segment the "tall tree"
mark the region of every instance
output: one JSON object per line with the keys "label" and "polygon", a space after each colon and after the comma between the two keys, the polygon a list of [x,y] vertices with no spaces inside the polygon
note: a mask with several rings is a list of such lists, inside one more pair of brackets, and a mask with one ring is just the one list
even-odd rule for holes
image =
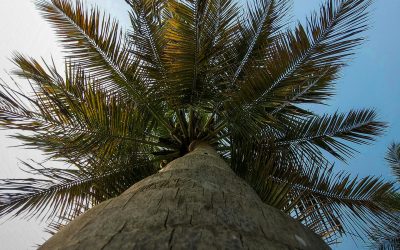
{"label": "tall tree", "polygon": [[[48,243],[67,238],[72,245],[92,237],[99,245],[117,247],[121,242],[150,247],[161,242],[167,247],[182,244],[217,244],[248,247],[266,244],[262,239],[267,239],[279,248],[286,244],[302,248],[320,242],[303,231],[302,235],[278,234],[279,230],[300,231],[299,224],[281,215],[280,210],[293,217],[331,244],[341,234],[363,235],[373,225],[383,229],[393,218],[393,208],[387,204],[393,197],[394,185],[377,177],[353,178],[345,173],[335,173],[325,154],[330,154],[343,161],[355,152],[348,143],[368,143],[383,131],[385,124],[377,120],[375,111],[368,109],[321,115],[304,108],[304,104],[322,104],[333,95],[335,82],[356,47],[364,40],[362,33],[367,27],[369,0],[329,0],[303,24],[299,23],[292,29],[287,26],[290,0],[259,0],[249,4],[245,11],[232,0],[134,0],[128,0],[131,29],[125,33],[116,21],[96,8],[86,9],[80,1],[73,3],[67,0],[37,0],[37,7],[55,29],[66,52],[65,67],[63,74],[55,65],[15,53],[16,75],[28,80],[32,91],[25,92],[14,86],[3,84],[0,94],[0,126],[23,132],[13,136],[23,141],[23,145],[44,151],[48,159],[64,161],[69,167],[61,169],[25,162],[28,171],[40,178],[0,180],[0,216],[9,214],[41,217],[49,220],[55,229],[96,205],[100,204],[67,226]],[[125,237],[132,238],[133,231],[137,233],[134,242],[127,243]],[[123,214],[104,214],[112,209]],[[130,207],[129,214],[122,211],[125,206]],[[214,239],[211,232],[221,232]]]}

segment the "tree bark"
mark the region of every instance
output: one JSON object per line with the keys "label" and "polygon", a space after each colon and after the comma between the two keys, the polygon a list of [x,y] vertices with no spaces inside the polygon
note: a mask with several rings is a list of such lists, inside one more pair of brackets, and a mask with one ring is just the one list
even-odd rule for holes
{"label": "tree bark", "polygon": [[74,220],[47,241],[40,249],[200,249],[330,249],[327,245],[316,235],[299,223],[280,211],[263,203],[250,186],[243,180],[236,176],[226,163],[219,156],[213,148],[205,144],[200,144],[191,152],[171,162],[158,173],[137,183],[119,196],[99,204]]}

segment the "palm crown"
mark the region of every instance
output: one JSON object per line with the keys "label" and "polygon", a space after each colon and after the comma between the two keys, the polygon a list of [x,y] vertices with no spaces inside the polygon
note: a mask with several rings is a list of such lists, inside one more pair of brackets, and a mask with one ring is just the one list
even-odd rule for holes
{"label": "palm crown", "polygon": [[352,178],[346,173],[334,173],[323,151],[345,161],[354,151],[346,142],[367,143],[383,131],[385,124],[376,120],[376,112],[368,109],[318,116],[301,104],[317,103],[322,105],[333,93],[335,81],[355,48],[364,40],[360,35],[367,27],[369,0],[328,0],[317,13],[311,14],[305,25],[299,24],[289,30],[287,15],[290,5],[288,0],[259,0],[248,5],[244,12],[237,3],[230,0],[187,0],[181,1],[141,0],[129,1],[131,29],[125,33],[116,21],[95,8],[87,11],[80,1],[73,4],[66,0],[39,1],[35,2],[43,15],[54,27],[66,52],[65,69],[62,74],[53,63],[45,63],[16,53],[13,60],[18,69],[13,73],[29,81],[31,89],[29,94],[4,83],[0,95],[0,123],[3,127],[32,132],[13,135],[27,146],[40,149],[51,159],[62,160],[72,166],[63,169],[25,163],[29,172],[41,176],[37,178],[1,180],[0,215],[10,214],[42,217],[54,222],[68,220],[100,202],[118,195],[136,182],[155,173],[168,162],[187,153],[192,142],[204,141],[214,146],[236,173],[250,184],[265,203],[278,208],[299,220],[330,242],[339,234],[367,232],[372,224],[382,228],[391,220],[394,207],[390,201],[394,190],[393,184],[374,177]]}

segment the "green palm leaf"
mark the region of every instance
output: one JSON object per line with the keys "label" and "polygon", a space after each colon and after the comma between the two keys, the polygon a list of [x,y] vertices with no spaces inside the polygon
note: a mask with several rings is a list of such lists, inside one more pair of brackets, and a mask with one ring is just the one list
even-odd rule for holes
{"label": "green palm leaf", "polygon": [[387,182],[380,178],[370,176],[362,178],[352,177],[344,172],[335,173],[332,166],[328,164],[323,166],[318,163],[319,161],[303,159],[302,165],[297,165],[286,156],[273,151],[273,146],[267,146],[261,147],[257,144],[242,141],[235,144],[231,161],[233,169],[251,185],[265,203],[280,209],[299,220],[327,241],[332,243],[343,234],[347,234],[360,236],[370,233],[370,228],[374,227],[384,230],[390,221],[394,220],[393,212],[396,208],[392,205],[396,203],[395,188],[392,182]]}
{"label": "green palm leaf", "polygon": [[[372,242],[369,246],[371,249],[388,250],[394,250],[399,249],[400,245],[400,228],[398,224],[399,218],[398,214],[386,227],[384,230],[379,230],[379,228],[374,228],[374,229],[370,235]],[[400,196],[398,193],[397,196],[397,200],[400,201]]]}
{"label": "green palm leaf", "polygon": [[386,159],[389,164],[390,168],[391,167],[393,175],[396,177],[398,182],[400,182],[400,144],[398,143],[392,143],[389,148],[385,159]]}
{"label": "green palm leaf", "polygon": [[287,132],[285,132],[283,137],[277,139],[277,145],[287,147],[296,147],[296,151],[301,151],[311,155],[317,150],[316,146],[327,151],[334,156],[345,161],[345,156],[351,156],[353,151],[351,147],[337,139],[343,140],[358,144],[365,144],[372,140],[374,135],[378,135],[382,133],[385,124],[376,121],[376,113],[372,110],[356,110],[343,114],[336,113],[332,115],[325,115],[321,117],[313,117],[306,119],[297,121],[287,127]]}
{"label": "green palm leaf", "polygon": [[163,38],[165,27],[165,20],[160,19],[161,12],[165,9],[165,3],[161,1],[148,1],[145,0],[141,1],[126,1],[131,7],[130,18],[133,30],[128,33],[131,50],[132,52],[141,62],[143,70],[142,74],[148,78],[148,85],[155,84],[159,84],[160,81],[166,81],[165,63],[162,59],[162,54],[166,42]]}
{"label": "green palm leaf", "polygon": [[[28,136],[19,134],[13,136],[26,142],[25,146],[39,148],[49,154],[51,158],[62,158],[73,164],[77,164],[95,157],[98,161],[106,163],[113,158],[123,156],[128,148],[130,152],[146,151],[168,146],[158,142],[156,138],[152,137],[150,131],[153,122],[150,114],[139,108],[132,102],[128,102],[121,98],[108,96],[102,89],[93,87],[92,80],[79,68],[70,67],[66,74],[65,79],[60,76],[54,67],[47,67],[47,71],[34,60],[30,60],[18,55],[15,60],[22,70],[15,73],[32,80],[32,89],[35,94],[32,100],[21,93],[9,89],[3,95],[0,109],[3,115],[2,125],[15,129],[29,130],[36,133]],[[20,96],[26,101],[17,100]],[[98,163],[96,167],[101,168],[102,164]],[[149,148],[145,150],[144,145]]]}
{"label": "green palm leaf", "polygon": [[[370,247],[375,249],[386,250],[398,249],[400,246],[400,228],[399,224],[400,194],[397,189],[397,191],[394,195],[394,200],[388,200],[387,203],[394,210],[393,214],[394,218],[383,230],[375,227],[369,235],[372,241],[372,244],[370,244]],[[400,174],[399,170],[400,156],[400,144],[393,142],[388,148],[387,153],[385,158],[389,165],[395,178],[396,178],[398,183],[400,183]]]}
{"label": "green palm leaf", "polygon": [[25,162],[22,163],[28,168],[27,172],[33,175],[41,175],[40,179],[33,178],[21,179],[2,179],[0,191],[0,216],[9,215],[17,216],[22,214],[28,217],[40,217],[44,219],[52,219],[56,217],[67,218],[73,218],[80,214],[91,207],[101,202],[119,195],[136,182],[156,172],[156,170],[153,166],[142,163],[137,162],[126,165],[130,167],[123,167],[115,163],[106,173],[92,173],[74,168],[67,169],[47,168],[39,164],[39,167],[35,167]]}
{"label": "green palm leaf", "polygon": [[249,113],[254,113],[254,118],[264,117],[268,114],[274,113],[288,103],[305,102],[320,103],[332,94],[333,82],[337,77],[337,72],[345,63],[352,50],[364,39],[358,35],[366,29],[367,14],[366,9],[371,3],[370,1],[357,0],[353,1],[335,0],[329,0],[326,5],[322,5],[319,15],[315,13],[308,19],[307,27],[299,24],[294,32],[289,31],[275,37],[273,44],[268,47],[270,52],[265,58],[266,61],[262,67],[260,66],[256,73],[250,75],[233,99],[235,106],[234,111],[235,117],[241,117]]}
{"label": "green palm leaf", "polygon": [[226,88],[226,70],[229,65],[229,56],[232,55],[232,44],[237,35],[237,26],[235,22],[239,12],[238,7],[230,1],[222,0],[204,1],[201,0],[197,1],[169,1],[167,7],[171,17],[165,20],[166,29],[165,38],[168,42],[163,51],[163,58],[166,62],[169,82],[170,86],[166,86],[169,100],[176,106],[184,106],[188,104],[205,105],[201,100],[219,100],[221,89]]}
{"label": "green palm leaf", "polygon": [[107,89],[109,93],[117,92],[122,97],[128,94],[129,98],[138,103],[142,104],[153,116],[157,120],[166,128],[172,131],[172,129],[166,121],[160,106],[144,100],[146,95],[143,81],[138,78],[137,59],[133,58],[129,50],[129,46],[123,43],[125,36],[119,28],[117,21],[101,15],[98,9],[94,8],[90,11],[86,11],[80,1],[77,0],[74,7],[69,1],[63,0],[52,0],[51,2],[45,1],[38,1],[36,6],[42,11],[43,15],[49,22],[53,24],[66,50],[70,54],[69,58],[89,73],[92,78],[96,79],[96,84],[100,84],[103,89]]}
{"label": "green palm leaf", "polygon": [[135,73],[135,69],[129,69],[135,64],[132,65],[130,56],[127,50],[128,48],[122,43],[123,39],[123,34],[116,20],[113,20],[109,17],[101,15],[99,9],[93,9],[89,12],[85,10],[81,2],[77,1],[74,7],[69,1],[61,0],[55,0],[50,2],[46,1],[38,1],[37,6],[47,20],[53,24],[66,50],[74,61],[79,64],[100,82],[105,82],[112,81],[123,85],[129,89],[132,88],[127,82],[130,77],[126,74],[130,71],[131,76]]}
{"label": "green palm leaf", "polygon": [[[365,30],[367,17],[366,9],[372,2],[360,0],[356,1],[330,0],[327,4],[322,6],[319,15],[313,14],[307,21],[308,26],[305,29],[300,23],[297,27],[295,33],[289,33],[279,37],[283,40],[278,40],[276,44],[276,52],[272,54],[271,61],[267,65],[268,70],[274,73],[273,82],[254,101],[252,105],[259,103],[268,98],[269,94],[273,91],[275,98],[280,96],[278,91],[283,91],[282,94],[286,94],[284,90],[288,86],[302,86],[305,79],[312,77],[317,73],[331,73],[332,79],[335,79],[336,70],[325,72],[328,67],[335,67],[344,65],[346,57],[352,54],[352,50],[364,39],[356,36]],[[320,87],[325,88],[325,84],[324,84]]]}
{"label": "green palm leaf", "polygon": [[[268,49],[276,38],[279,32],[285,25],[284,19],[288,10],[288,6],[289,4],[287,0],[262,0],[255,2],[249,6],[249,11],[244,19],[243,24],[240,30],[240,39],[236,48],[239,60],[237,67],[235,70],[230,84],[234,86],[240,75],[244,75],[245,68],[264,66],[263,63],[267,58],[269,53]],[[247,73],[248,75],[251,71]]]}

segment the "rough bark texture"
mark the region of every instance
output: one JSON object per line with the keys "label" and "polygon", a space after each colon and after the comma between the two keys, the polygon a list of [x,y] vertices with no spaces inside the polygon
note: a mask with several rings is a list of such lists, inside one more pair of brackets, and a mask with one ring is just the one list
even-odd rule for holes
{"label": "rough bark texture", "polygon": [[46,242],[40,249],[200,249],[330,249],[327,245],[316,235],[294,220],[276,209],[264,204],[246,182],[236,176],[230,168],[211,147],[200,145],[192,152],[170,163],[158,173],[143,180],[134,185],[118,197],[111,199],[96,206],[74,220]]}

